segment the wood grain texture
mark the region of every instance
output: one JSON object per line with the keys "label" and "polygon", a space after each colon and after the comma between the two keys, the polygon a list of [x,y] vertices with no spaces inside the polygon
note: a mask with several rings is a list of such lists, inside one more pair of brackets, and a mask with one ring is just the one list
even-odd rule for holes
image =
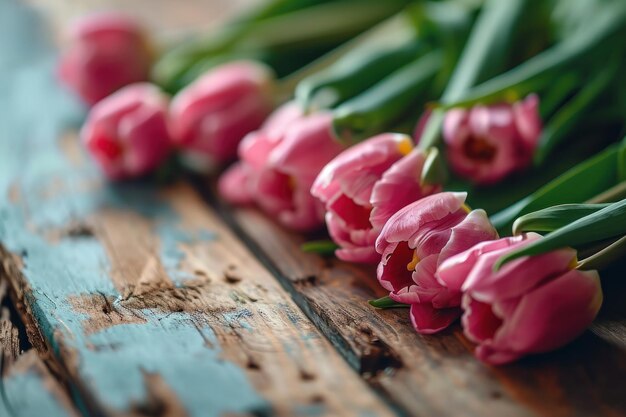
{"label": "wood grain texture", "polygon": [[[421,336],[413,331],[406,310],[374,310],[366,301],[384,295],[376,280],[374,270],[302,252],[298,249],[305,238],[285,231],[256,210],[248,208],[237,209],[223,208],[222,212],[232,223],[253,250],[263,257],[267,266],[276,274],[294,299],[360,373],[375,387],[379,388],[387,398],[396,403],[409,415],[432,416],[573,416],[626,415],[626,401],[622,383],[626,376],[626,347],[623,342],[626,329],[623,299],[624,288],[611,290],[604,309],[612,312],[600,318],[594,328],[569,346],[554,353],[532,357],[508,366],[492,367],[482,364],[471,356],[472,345],[463,335],[458,325],[437,335]],[[614,311],[617,304],[621,312]]]}
{"label": "wood grain texture", "polygon": [[161,187],[146,182],[109,186],[83,154],[72,128],[82,119],[83,111],[57,84],[53,76],[54,52],[44,43],[45,34],[31,31],[27,27],[39,27],[37,17],[11,3],[4,3],[0,15],[9,17],[20,24],[1,28],[14,42],[23,43],[12,50],[9,59],[1,59],[0,138],[0,253],[2,275],[8,279],[25,316],[33,325],[31,339],[41,354],[50,353],[73,388],[75,399],[91,414],[99,416],[217,416],[221,415],[334,416],[389,416],[394,414],[345,362],[318,330],[304,315],[277,282],[185,183]]}

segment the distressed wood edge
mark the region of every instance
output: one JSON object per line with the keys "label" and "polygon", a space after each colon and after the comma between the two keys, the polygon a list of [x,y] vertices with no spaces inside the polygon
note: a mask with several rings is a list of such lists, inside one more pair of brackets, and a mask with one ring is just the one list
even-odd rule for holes
{"label": "distressed wood edge", "polygon": [[64,344],[62,340],[57,340],[59,355],[55,354],[55,349],[43,335],[43,331],[35,319],[34,313],[28,299],[31,289],[21,270],[23,262],[21,257],[7,250],[4,246],[0,244],[0,280],[8,283],[7,293],[14,305],[20,319],[23,323],[29,340],[33,348],[30,352],[36,352],[28,356],[36,355],[42,369],[46,369],[47,374],[58,384],[59,388],[76,409],[84,407],[87,414],[101,416],[106,414],[79,384],[72,384],[75,374],[66,366],[68,361],[61,361],[60,357],[68,355],[72,358],[73,354]]}

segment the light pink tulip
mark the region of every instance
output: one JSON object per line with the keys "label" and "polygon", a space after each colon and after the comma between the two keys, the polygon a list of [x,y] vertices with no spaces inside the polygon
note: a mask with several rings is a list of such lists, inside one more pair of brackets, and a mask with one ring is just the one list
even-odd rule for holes
{"label": "light pink tulip", "polygon": [[[263,128],[248,135],[241,144],[239,150],[241,161],[227,172],[220,181],[220,191],[227,200],[234,203],[253,200],[265,211],[284,226],[297,231],[311,231],[323,225],[323,206],[309,194],[312,183],[323,167],[345,148],[335,139],[332,129],[332,114],[324,112],[303,116],[296,104],[290,103],[277,110],[270,118]],[[245,195],[232,189],[237,185],[246,190]]]}
{"label": "light pink tulip", "polygon": [[424,161],[423,153],[414,150],[411,138],[405,135],[386,133],[364,141],[344,151],[324,167],[314,183],[310,192],[326,205],[326,222],[331,238],[341,247],[335,252],[338,257],[346,261],[375,263],[381,260],[375,249],[375,242],[386,220],[400,208],[435,191],[438,187],[420,185],[420,176]]}
{"label": "light pink tulip", "polygon": [[238,145],[245,135],[259,128],[272,109],[273,105],[271,93],[274,76],[269,68],[253,61],[238,61],[225,64],[211,70],[176,95],[172,102],[171,111],[171,122],[172,134],[177,144],[182,148],[202,155],[216,162],[226,162],[236,157]]}
{"label": "light pink tulip", "polygon": [[102,13],[86,17],[78,21],[72,29],[69,49],[62,56],[58,69],[61,80],[79,95],[87,104],[92,105],[120,88],[129,84],[148,80],[152,58],[152,54],[144,32],[135,21],[128,17],[117,13]]}
{"label": "light pink tulip", "polygon": [[410,314],[411,320],[416,330],[421,333],[434,333],[445,328],[461,315],[461,292],[457,289],[450,289],[440,284],[436,278],[436,272],[439,265],[450,257],[464,251],[479,242],[496,238],[497,234],[483,210],[468,211],[464,204],[466,193],[441,192],[421,199],[403,208],[391,217],[384,226],[376,243],[376,249],[382,258],[378,266],[377,276],[382,286],[390,292],[390,297],[395,301],[411,305]]}
{"label": "light pink tulip", "polygon": [[490,184],[498,182],[513,172],[525,168],[530,164],[542,130],[542,125],[538,109],[540,101],[536,95],[530,95],[523,100],[512,104],[502,104],[486,106],[478,105],[468,110],[462,109],[452,109],[446,114],[443,130],[443,135],[446,146],[448,160],[453,170],[459,175],[477,184]]}
{"label": "light pink tulip", "polygon": [[109,178],[115,180],[131,178],[148,174],[159,166],[168,156],[171,150],[171,142],[167,126],[167,114],[168,98],[155,86],[144,82],[125,87],[96,104],[91,110],[81,132],[81,138],[88,151]]}
{"label": "light pink tulip", "polygon": [[469,339],[477,343],[476,356],[487,363],[502,364],[516,360],[525,355],[550,351],[565,345],[580,335],[591,323],[598,312],[602,302],[602,293],[597,272],[572,269],[576,260],[576,252],[572,249],[563,249],[540,255],[520,258],[507,263],[497,272],[493,271],[494,263],[503,255],[541,237],[535,233],[528,235],[481,243],[441,264],[438,271],[439,281],[450,289],[462,291],[464,312],[462,320],[465,333]]}
{"label": "light pink tulip", "polygon": [[301,107],[294,102],[288,102],[278,108],[270,115],[259,129],[246,135],[239,145],[238,152],[240,160],[231,166],[220,178],[218,184],[218,191],[223,198],[232,204],[250,204],[256,200],[258,178],[262,170],[267,167],[270,153],[282,140],[287,129],[290,125],[304,116]]}

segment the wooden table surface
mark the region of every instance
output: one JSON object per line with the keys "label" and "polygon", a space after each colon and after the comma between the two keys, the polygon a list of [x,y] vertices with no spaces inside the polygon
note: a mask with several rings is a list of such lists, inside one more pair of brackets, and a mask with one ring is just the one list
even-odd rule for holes
{"label": "wooden table surface", "polygon": [[[286,232],[256,210],[225,208],[213,194],[213,179],[192,178],[163,186],[145,183],[108,185],[85,157],[75,134],[85,112],[54,80],[53,71],[56,52],[40,18],[41,14],[58,29],[73,15],[114,3],[146,20],[149,26],[173,34],[207,27],[253,1],[58,1],[30,0],[38,15],[15,0],[0,3],[0,238],[0,299],[8,292],[25,327],[14,327],[5,308],[0,316],[1,363],[0,416],[22,417],[111,416],[180,416],[199,417],[229,415],[266,416],[626,416],[626,315],[622,283],[604,283],[615,290],[607,296],[607,305],[594,327],[569,346],[557,352],[530,358],[509,366],[491,367],[477,361],[458,326],[435,336],[419,336],[412,331],[406,310],[375,311],[365,301],[383,295],[373,271],[298,251],[304,237]],[[20,353],[19,332],[26,332],[33,349]]]}

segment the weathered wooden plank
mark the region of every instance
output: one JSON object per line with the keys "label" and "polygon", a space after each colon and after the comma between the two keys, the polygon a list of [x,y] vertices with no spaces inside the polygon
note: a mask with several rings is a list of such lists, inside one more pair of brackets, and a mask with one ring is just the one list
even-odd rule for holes
{"label": "weathered wooden plank", "polygon": [[16,360],[2,378],[2,387],[0,399],[0,415],[8,417],[76,417],[80,415],[73,405],[65,390],[50,373],[37,354],[36,350],[30,350]]}
{"label": "weathered wooden plank", "polygon": [[[0,125],[4,127],[0,141],[0,235],[2,268],[34,326],[48,347],[76,391],[76,398],[94,415],[216,416],[226,414],[305,416],[316,415],[352,415],[385,416],[394,414],[348,365],[296,306],[274,278],[185,184],[177,184],[159,189],[147,182],[109,187],[83,156],[74,134],[63,135],[69,122],[80,120],[81,110],[55,84],[50,65],[41,62],[42,55],[50,64],[51,52],[40,44],[15,47],[13,57],[0,59]],[[23,40],[38,36],[31,29],[39,26],[31,14],[27,25],[20,9],[10,7],[0,10],[2,17],[11,12],[17,24],[5,39]]]}
{"label": "weathered wooden plank", "polygon": [[420,336],[412,330],[406,310],[373,310],[366,301],[384,295],[376,280],[373,270],[302,252],[298,249],[305,238],[285,231],[256,210],[249,208],[232,209],[224,207],[221,211],[226,218],[230,217],[235,228],[252,249],[262,257],[300,306],[347,358],[350,363],[389,398],[410,414],[429,416],[502,416],[571,416],[626,415],[626,398],[623,394],[623,382],[626,375],[626,346],[623,342],[626,331],[626,323],[623,299],[624,284],[608,293],[605,309],[612,312],[600,319],[593,330],[568,347],[557,352],[526,359],[510,366],[492,367],[482,364],[471,356],[471,346],[458,327],[433,336]]}
{"label": "weathered wooden plank", "polygon": [[9,282],[0,274],[0,415],[8,417],[39,417],[43,416],[58,417],[75,417],[79,415],[69,398],[66,388],[55,378],[34,349],[21,353],[20,344],[20,331],[17,326],[18,318],[12,315],[8,307],[10,302],[7,291]]}

